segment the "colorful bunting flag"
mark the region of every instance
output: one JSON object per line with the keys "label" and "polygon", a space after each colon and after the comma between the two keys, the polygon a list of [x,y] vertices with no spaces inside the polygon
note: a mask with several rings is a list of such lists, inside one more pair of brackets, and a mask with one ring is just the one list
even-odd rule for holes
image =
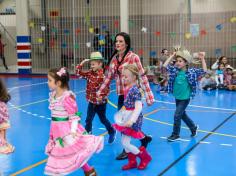
{"label": "colorful bunting flag", "polygon": [[39,43],[43,43],[43,38],[38,38],[37,41]]}
{"label": "colorful bunting flag", "polygon": [[141,31],[145,33],[147,32],[147,28],[146,27],[142,27]]}
{"label": "colorful bunting flag", "polygon": [[216,24],[216,29],[217,31],[221,31],[223,27],[223,25],[222,24],[218,24],[217,26]]}
{"label": "colorful bunting flag", "polygon": [[204,29],[200,31],[200,35],[203,36],[207,34],[206,29],[205,31]]}
{"label": "colorful bunting flag", "polygon": [[94,33],[94,28],[92,27],[90,27],[89,30],[90,33]]}
{"label": "colorful bunting flag", "polygon": [[196,37],[199,36],[199,24],[190,24],[190,32],[192,37]]}
{"label": "colorful bunting flag", "polygon": [[160,31],[156,31],[155,34],[156,36],[160,36],[161,34],[161,32]]}
{"label": "colorful bunting flag", "polygon": [[34,28],[35,24],[34,22],[30,22],[29,25],[29,27]]}
{"label": "colorful bunting flag", "polygon": [[61,46],[63,48],[67,48],[67,44],[66,43],[62,43]]}
{"label": "colorful bunting flag", "polygon": [[218,49],[215,49],[215,53],[216,57],[220,57],[222,54],[222,50],[220,48],[216,48]]}
{"label": "colorful bunting flag", "polygon": [[185,37],[186,39],[190,39],[191,37],[191,33],[187,32],[186,34],[185,32]]}
{"label": "colorful bunting flag", "polygon": [[138,55],[142,56],[144,52],[143,49],[139,49],[138,51]]}
{"label": "colorful bunting flag", "polygon": [[114,21],[114,25],[117,29],[119,26],[119,21],[117,20]]}
{"label": "colorful bunting flag", "polygon": [[236,17],[231,17],[230,20],[231,23],[235,23],[236,21]]}
{"label": "colorful bunting flag", "polygon": [[236,51],[236,45],[232,45],[234,46],[231,46],[231,50],[234,51]]}
{"label": "colorful bunting flag", "polygon": [[155,51],[150,51],[150,57],[152,57],[152,58],[157,56],[157,52]]}

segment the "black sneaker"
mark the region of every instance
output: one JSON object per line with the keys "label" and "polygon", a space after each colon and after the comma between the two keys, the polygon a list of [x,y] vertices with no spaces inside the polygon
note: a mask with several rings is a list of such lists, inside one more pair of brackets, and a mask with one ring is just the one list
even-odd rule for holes
{"label": "black sneaker", "polygon": [[116,158],[116,160],[123,160],[128,158],[128,156],[124,149],[123,149],[122,153],[119,154]]}
{"label": "black sneaker", "polygon": [[193,137],[197,136],[197,130],[199,129],[199,125],[195,125],[197,126],[193,129],[195,130],[190,131],[192,132],[191,137]]}
{"label": "black sneaker", "polygon": [[173,134],[166,139],[171,142],[172,142],[177,140],[181,138],[179,137],[181,136]]}
{"label": "black sneaker", "polygon": [[108,143],[111,144],[115,141],[116,135],[116,130],[114,130],[114,132],[110,134],[109,135]]}

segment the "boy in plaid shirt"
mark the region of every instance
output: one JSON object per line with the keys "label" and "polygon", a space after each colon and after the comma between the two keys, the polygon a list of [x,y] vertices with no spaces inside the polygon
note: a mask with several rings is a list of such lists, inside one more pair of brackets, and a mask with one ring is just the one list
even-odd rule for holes
{"label": "boy in plaid shirt", "polygon": [[[109,87],[106,87],[101,94],[102,98],[98,99],[96,92],[97,92],[104,81],[104,75],[102,66],[103,64],[103,58],[100,52],[92,52],[90,56],[90,59],[86,59],[81,62],[76,68],[76,74],[87,80],[86,94],[86,98],[89,103],[88,105],[87,112],[86,123],[85,128],[88,133],[92,133],[92,122],[96,113],[97,113],[101,122],[106,128],[108,132],[109,136],[108,143],[113,143],[115,139],[115,136],[116,132],[109,121],[106,117],[106,112],[107,96],[109,92]],[[89,62],[90,64],[90,70],[86,71],[82,71],[82,67],[85,62]]]}

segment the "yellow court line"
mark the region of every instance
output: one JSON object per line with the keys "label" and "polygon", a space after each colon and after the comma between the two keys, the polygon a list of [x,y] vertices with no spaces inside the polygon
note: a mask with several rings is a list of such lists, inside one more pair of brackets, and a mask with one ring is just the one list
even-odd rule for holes
{"label": "yellow court line", "polygon": [[39,162],[29,166],[25,168],[10,175],[11,176],[15,176],[20,174],[35,167],[46,162],[48,160],[46,159],[43,160]]}
{"label": "yellow court line", "polygon": [[[46,159],[43,160],[38,162],[25,168],[14,173],[9,176],[15,176],[27,171],[44,163],[48,160]],[[104,136],[108,133],[106,132],[103,133],[98,136]]]}

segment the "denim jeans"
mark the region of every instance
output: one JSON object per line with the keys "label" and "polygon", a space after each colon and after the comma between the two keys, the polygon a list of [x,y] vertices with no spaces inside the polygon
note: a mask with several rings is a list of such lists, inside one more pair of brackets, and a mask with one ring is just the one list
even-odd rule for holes
{"label": "denim jeans", "polygon": [[124,104],[124,95],[119,95],[118,100],[118,111],[121,109]]}
{"label": "denim jeans", "polygon": [[179,135],[180,131],[181,123],[181,118],[184,121],[191,131],[193,131],[194,130],[196,126],[193,121],[189,118],[185,111],[190,101],[190,99],[184,100],[177,100],[176,98],[176,110],[174,116],[174,123],[173,130],[172,134],[175,135]]}
{"label": "denim jeans", "polygon": [[99,118],[101,122],[106,128],[109,134],[110,134],[114,133],[114,129],[111,125],[111,124],[107,118],[106,117],[106,103],[104,104],[97,105],[89,102],[88,106],[87,111],[86,123],[85,128],[88,133],[92,133],[92,122],[94,118],[96,113],[97,113]]}

